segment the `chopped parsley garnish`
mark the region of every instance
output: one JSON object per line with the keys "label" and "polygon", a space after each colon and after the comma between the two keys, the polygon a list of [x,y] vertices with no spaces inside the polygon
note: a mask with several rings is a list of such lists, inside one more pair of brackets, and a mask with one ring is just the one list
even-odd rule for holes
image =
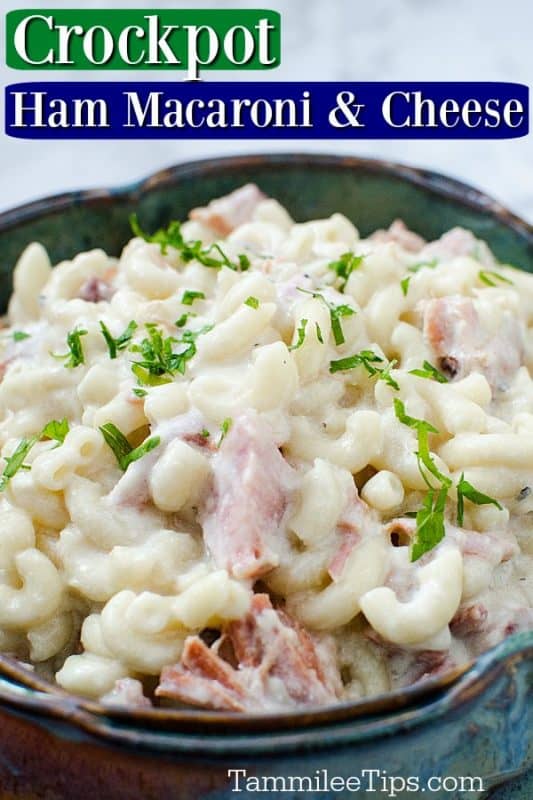
{"label": "chopped parsley garnish", "polygon": [[[438,259],[435,258],[430,261],[422,261],[414,264],[408,267],[408,271],[414,274],[423,268],[427,268],[431,269],[435,268],[438,264]],[[412,275],[408,275],[403,278],[400,282],[401,289],[404,296],[407,296]]]}
{"label": "chopped parsley garnish", "polygon": [[475,489],[473,485],[464,478],[463,472],[457,485],[457,522],[459,526],[463,526],[464,512],[464,498],[477,505],[483,505],[490,504],[502,510],[502,507],[497,500]]}
{"label": "chopped parsley garnish", "polygon": [[[131,352],[141,353],[142,359],[132,363],[131,367],[139,382],[143,385],[157,385],[170,382],[175,373],[184,374],[187,362],[196,354],[196,340],[198,336],[211,330],[213,326],[208,325],[195,332],[184,330],[180,339],[171,336],[165,337],[155,323],[147,323],[145,327],[149,335],[139,343],[131,346]],[[184,349],[179,352],[174,352],[173,348],[175,344],[184,345]]]}
{"label": "chopped parsley garnish", "polygon": [[345,339],[341,325],[340,318],[353,315],[357,312],[348,305],[340,305],[336,306],[330,305],[330,315],[332,331],[336,345],[344,344]]}
{"label": "chopped parsley garnish", "polygon": [[142,444],[135,448],[132,447],[124,435],[113,423],[109,422],[99,428],[106,442],[114,454],[118,464],[123,471],[133,462],[141,458],[160,444],[160,437],[156,436],[146,439]]}
{"label": "chopped parsley garnish", "polygon": [[185,327],[189,318],[197,316],[194,312],[187,312],[183,314],[179,317],[179,318],[175,323],[176,327],[180,328]]}
{"label": "chopped parsley garnish", "polygon": [[237,255],[238,262],[238,266],[240,271],[246,271],[250,268],[251,264],[250,260],[247,255],[241,253]]}
{"label": "chopped parsley garnish", "polygon": [[302,319],[297,329],[297,339],[296,343],[289,346],[288,350],[295,350],[301,347],[305,339],[306,328],[308,321],[307,319]]}
{"label": "chopped parsley garnish", "polygon": [[81,337],[87,335],[88,331],[84,329],[75,329],[67,334],[67,347],[69,348],[69,352],[65,354],[53,354],[52,352],[53,357],[60,359],[66,359],[64,366],[67,368],[74,368],[86,362],[85,361],[81,339]]}
{"label": "chopped parsley garnish", "polygon": [[423,555],[433,549],[445,537],[445,525],[444,514],[448,489],[443,485],[440,490],[430,489],[416,515],[416,538],[412,545],[411,554],[411,562],[416,561]]}
{"label": "chopped parsley garnish", "polygon": [[250,296],[244,301],[246,305],[247,305],[254,309],[258,309],[259,305],[259,301],[256,297],[252,296]]}
{"label": "chopped parsley garnish", "polygon": [[21,469],[29,469],[29,467],[23,463],[29,452],[37,442],[44,439],[55,440],[58,446],[63,443],[65,438],[69,431],[69,425],[67,419],[63,418],[62,420],[52,420],[45,425],[40,434],[25,438],[20,441],[12,455],[5,458],[6,464],[0,478],[0,491],[5,490],[11,478]]}
{"label": "chopped parsley garnish", "polygon": [[478,274],[479,280],[491,287],[497,287],[498,282],[513,285],[513,281],[502,275],[494,271],[486,270],[485,271],[481,270]]}
{"label": "chopped parsley garnish", "polygon": [[210,437],[210,431],[205,428],[203,428],[200,433],[201,436],[206,439]]}
{"label": "chopped parsley garnish", "polygon": [[18,342],[22,341],[26,339],[30,338],[30,334],[27,333],[23,331],[13,331],[12,333],[12,337],[13,341]]}
{"label": "chopped parsley garnish", "polygon": [[[385,381],[388,385],[397,390],[401,389],[398,384],[390,374],[390,370],[395,366],[395,361],[385,363],[383,358],[373,351],[369,350],[363,350],[356,354],[345,358],[330,362],[330,373],[349,370],[358,367],[363,367],[369,376],[376,376],[380,379]],[[377,364],[385,364],[385,366],[377,366]]]}
{"label": "chopped parsley garnish", "polygon": [[205,299],[205,294],[200,291],[186,290],[183,295],[181,299],[181,303],[185,305],[191,306],[195,300],[201,299]]}
{"label": "chopped parsley garnish", "polygon": [[232,418],[227,418],[223,420],[221,427],[221,433],[217,445],[219,447],[230,430],[233,423]]}
{"label": "chopped parsley garnish", "polygon": [[417,432],[422,429],[428,431],[426,432],[438,433],[438,430],[427,421],[418,419],[407,415],[404,404],[399,398],[394,398],[394,408],[396,416],[401,423],[417,431]]}
{"label": "chopped parsley garnish", "polygon": [[341,255],[338,260],[329,263],[328,268],[334,271],[341,280],[339,290],[343,293],[349,278],[353,271],[359,268],[364,259],[362,255],[357,256],[353,252],[349,251]]}
{"label": "chopped parsley garnish", "polygon": [[131,341],[132,337],[138,326],[136,322],[132,320],[119,337],[114,338],[103,321],[99,322],[102,334],[107,344],[110,358],[114,360],[117,356],[118,351],[125,349]]}
{"label": "chopped parsley garnish", "polygon": [[[418,449],[415,453],[421,475],[428,487],[428,491],[423,503],[416,516],[416,537],[411,550],[411,561],[416,561],[425,553],[431,550],[444,538],[445,532],[444,514],[447,496],[452,483],[451,479],[439,471],[430,453],[428,437],[429,433],[438,433],[437,429],[428,422],[410,416],[406,413],[404,403],[398,398],[394,398],[394,405],[395,413],[399,421],[417,432],[418,440]],[[428,472],[439,481],[440,487],[433,486],[428,477]]]}
{"label": "chopped parsley garnish", "polygon": [[[133,233],[148,242],[159,244],[162,254],[167,254],[168,247],[174,247],[179,253],[182,260],[187,263],[195,259],[204,266],[212,268],[220,268],[224,266],[237,271],[247,271],[250,266],[250,259],[244,254],[239,254],[236,262],[232,262],[217,243],[204,248],[201,240],[185,241],[181,229],[181,223],[177,221],[171,221],[166,229],[162,228],[157,230],[154,234],[147,234],[141,228],[136,214],[131,214],[130,219],[130,225]],[[218,257],[212,254],[217,253]]]}
{"label": "chopped parsley garnish", "polygon": [[176,370],[175,356],[172,349],[173,345],[178,340],[173,337],[164,337],[160,329],[153,323],[147,323],[146,328],[148,336],[139,343],[131,346],[131,351],[142,354],[142,360],[134,363],[146,370],[152,375],[159,377],[163,376],[167,374],[172,375]]}
{"label": "chopped parsley garnish", "polygon": [[408,267],[408,271],[412,273],[416,273],[423,268],[434,269],[438,264],[438,259],[435,258],[429,261],[424,261],[418,262]]}
{"label": "chopped parsley garnish", "polygon": [[8,484],[10,479],[24,466],[23,462],[31,449],[39,439],[38,435],[28,438],[24,438],[20,441],[12,455],[5,458],[6,462],[2,475],[0,477],[0,491],[4,491]]}
{"label": "chopped parsley garnish", "polygon": [[405,276],[400,282],[400,284],[404,297],[407,296],[408,291],[410,282],[412,276]]}
{"label": "chopped parsley garnish", "polygon": [[166,229],[162,228],[152,234],[148,234],[141,229],[138,219],[136,214],[131,214],[129,220],[131,229],[135,236],[139,237],[150,243],[155,243],[160,246],[162,254],[166,254],[169,246],[173,247],[179,250],[184,244],[183,237],[181,231],[181,223],[176,221],[170,222]]}
{"label": "chopped parsley garnish", "polygon": [[[429,433],[438,433],[437,429],[426,421],[417,419],[406,414],[403,402],[395,397],[394,410],[399,421],[417,431],[419,449],[415,452],[420,472],[428,488],[427,494],[416,516],[416,537],[412,546],[411,561],[415,561],[427,552],[433,549],[445,537],[445,509],[448,493],[452,485],[452,480],[440,471],[434,461],[430,452],[428,438]],[[463,473],[457,485],[457,523],[462,526],[464,515],[464,497],[477,505],[492,504],[501,509],[501,505],[494,499],[480,492],[466,480]],[[428,473],[438,481],[440,486],[434,486],[428,477]]]}
{"label": "chopped parsley garnish", "polygon": [[429,362],[424,360],[423,364],[423,368],[411,370],[410,369],[409,373],[420,377],[434,380],[440,383],[445,383],[449,382],[447,377]]}
{"label": "chopped parsley garnish", "polygon": [[170,375],[164,374],[159,375],[142,366],[139,362],[132,362],[131,369],[137,380],[141,386],[156,386],[165,384],[171,382],[172,379]]}
{"label": "chopped parsley garnish", "polygon": [[343,317],[355,315],[356,311],[348,305],[342,304],[336,306],[328,301],[321,293],[299,288],[298,290],[312,296],[316,299],[321,300],[327,307],[329,311],[332,331],[336,346],[340,345],[344,343],[345,339],[340,320]]}
{"label": "chopped parsley garnish", "polygon": [[322,332],[318,322],[315,322],[315,327],[317,339],[319,343],[324,344],[324,342]]}
{"label": "chopped parsley garnish", "polygon": [[42,430],[40,438],[55,440],[58,444],[58,445],[63,443],[67,434],[69,433],[69,424],[67,419],[63,418],[62,420],[53,420],[47,423]]}
{"label": "chopped parsley garnish", "polygon": [[132,390],[133,394],[138,397],[141,398],[145,397],[148,394],[146,390],[142,389],[143,388],[134,387]]}

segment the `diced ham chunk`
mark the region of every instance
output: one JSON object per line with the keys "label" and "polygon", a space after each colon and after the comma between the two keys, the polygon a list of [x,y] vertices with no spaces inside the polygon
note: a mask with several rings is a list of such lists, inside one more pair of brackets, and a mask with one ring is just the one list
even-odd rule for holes
{"label": "diced ham chunk", "polygon": [[110,300],[116,290],[106,281],[96,276],[93,276],[86,281],[80,288],[78,296],[85,301],[95,303],[102,301],[106,301]]}
{"label": "diced ham chunk", "polygon": [[247,704],[246,692],[239,679],[238,672],[227,662],[222,660],[214,649],[210,648],[197,636],[191,636],[186,639],[180,664],[166,667],[162,671],[160,683],[156,690],[156,695],[167,697],[189,704],[218,710],[241,711],[246,710]]}
{"label": "diced ham chunk", "polygon": [[481,603],[474,603],[459,608],[450,623],[450,627],[451,631],[455,636],[464,637],[481,630],[485,624],[488,616],[488,609]]}
{"label": "diced ham chunk", "polygon": [[101,698],[101,702],[106,705],[123,706],[141,708],[148,708],[152,706],[151,702],[143,693],[143,688],[140,681],[130,678],[124,678],[116,681],[113,689]]}
{"label": "diced ham chunk", "polygon": [[339,545],[328,566],[328,573],[335,582],[341,577],[345,564],[353,549],[362,539],[376,528],[377,522],[369,507],[360,498],[354,484],[353,495],[337,523],[336,530],[340,537]]}
{"label": "diced ham chunk", "polygon": [[257,579],[279,564],[279,548],[284,531],[284,518],[295,482],[294,472],[280,453],[269,427],[256,413],[246,412],[235,421],[213,461],[213,489],[207,496],[201,515],[204,539],[217,567],[225,569],[235,577]]}
{"label": "diced ham chunk", "polygon": [[210,228],[219,236],[226,236],[239,226],[250,221],[256,208],[266,197],[255,184],[247,184],[223,197],[211,201],[207,206],[193,209],[190,213],[190,219],[197,221]]}
{"label": "diced ham chunk", "polygon": [[429,243],[424,249],[424,258],[436,258],[444,261],[463,256],[469,256],[477,259],[488,265],[492,265],[494,260],[486,244],[475,237],[471,231],[460,227],[455,227],[445,233],[438,239]]}
{"label": "diced ham chunk", "polygon": [[256,594],[249,611],[243,619],[230,623],[225,629],[224,640],[228,640],[232,647],[237,666],[233,666],[222,658],[217,649],[218,641],[211,649],[197,636],[187,637],[180,664],[163,668],[160,683],[155,693],[185,703],[219,710],[240,711],[264,711],[280,709],[288,705],[297,706],[321,705],[335,702],[342,688],[334,655],[328,648],[328,642],[315,640],[283,612],[274,610],[267,595]]}
{"label": "diced ham chunk", "polygon": [[407,252],[417,253],[423,248],[426,243],[423,238],[408,228],[402,220],[397,219],[385,230],[377,230],[371,235],[370,239],[379,244],[384,244],[392,242],[397,244]]}
{"label": "diced ham chunk", "polygon": [[422,651],[413,658],[411,669],[407,672],[405,680],[405,685],[411,685],[421,680],[436,677],[442,675],[451,670],[457,665],[448,652],[444,651]]}
{"label": "diced ham chunk", "polygon": [[365,637],[371,641],[381,650],[391,676],[393,684],[403,686],[409,686],[423,679],[440,675],[453,668],[455,664],[448,651],[440,649],[432,650],[427,649],[421,650],[413,650],[401,647],[384,639],[369,626],[364,632]]}
{"label": "diced ham chunk", "polygon": [[2,382],[4,378],[10,363],[14,359],[10,358],[6,358],[4,361],[0,362],[0,383]]}
{"label": "diced ham chunk", "polygon": [[[143,457],[132,463],[113,488],[109,495],[109,499],[114,505],[131,506],[141,509],[150,501],[149,478],[155,464],[163,453],[165,448],[176,438],[194,446],[201,448],[209,452],[212,447],[210,440],[201,433],[205,426],[204,419],[198,411],[192,410],[163,422],[153,429],[150,434],[160,437],[160,445]],[[134,396],[128,396],[128,402],[136,402]]]}
{"label": "diced ham chunk", "polygon": [[426,303],[424,311],[424,336],[437,357],[437,367],[450,378],[462,378],[472,372],[481,372],[487,379],[492,388],[505,390],[523,361],[523,344],[520,326],[510,311],[501,311],[498,325],[488,330],[482,322],[471,299],[458,295],[432,299]]}
{"label": "diced ham chunk", "polygon": [[494,566],[511,559],[519,553],[520,549],[517,541],[515,535],[511,532],[503,530],[493,533],[486,531],[482,533],[461,529],[459,535],[452,530],[451,535],[456,537],[456,540],[462,552],[465,557],[474,556],[485,560]]}
{"label": "diced ham chunk", "polygon": [[472,650],[475,655],[479,654],[495,646],[512,634],[533,630],[533,607],[510,605],[506,607],[505,605],[490,612],[484,624],[479,630],[473,631],[469,641]]}

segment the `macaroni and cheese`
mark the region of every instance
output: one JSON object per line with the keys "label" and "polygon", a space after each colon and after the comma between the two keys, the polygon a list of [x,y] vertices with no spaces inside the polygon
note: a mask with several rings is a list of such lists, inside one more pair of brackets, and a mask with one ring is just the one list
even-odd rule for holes
{"label": "macaroni and cheese", "polygon": [[132,217],[134,236],[117,260],[96,249],[52,267],[43,246],[31,243],[17,263],[7,325],[1,332],[0,405],[0,650],[28,663],[68,691],[112,703],[142,705],[165,702],[236,711],[258,711],[352,700],[404,686],[467,661],[514,632],[533,628],[533,277],[497,261],[484,243],[459,227],[428,244],[399,221],[365,239],[342,213],[301,224],[250,184],[151,235]]}

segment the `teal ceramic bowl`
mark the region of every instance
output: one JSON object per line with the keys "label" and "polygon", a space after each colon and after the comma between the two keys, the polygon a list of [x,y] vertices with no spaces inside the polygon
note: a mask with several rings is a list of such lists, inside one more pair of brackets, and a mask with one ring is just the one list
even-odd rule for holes
{"label": "teal ceramic bowl", "polygon": [[[533,782],[525,776],[502,791],[494,788],[533,767],[533,633],[515,635],[461,670],[370,700],[303,712],[272,715],[250,715],[159,709],[130,712],[109,709],[62,692],[6,657],[0,658],[0,799],[26,798],[123,800],[254,797],[318,798],[387,797],[477,798],[488,797],[524,800],[533,796]],[[4,308],[11,290],[10,274],[21,250],[32,240],[42,241],[55,261],[97,245],[116,255],[129,237],[128,215],[135,210],[148,229],[174,218],[185,218],[188,210],[251,180],[283,203],[298,221],[343,211],[365,235],[399,217],[428,240],[456,225],[464,225],[489,244],[500,259],[533,272],[533,228],[473,188],[435,173],[384,162],[316,155],[260,155],[189,163],[166,170],[128,188],[76,192],[40,200],[0,215],[1,301]]]}

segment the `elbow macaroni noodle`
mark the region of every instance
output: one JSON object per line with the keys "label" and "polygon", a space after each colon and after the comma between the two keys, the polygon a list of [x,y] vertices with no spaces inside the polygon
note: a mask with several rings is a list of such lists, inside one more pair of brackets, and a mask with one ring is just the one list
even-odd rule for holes
{"label": "elbow macaroni noodle", "polygon": [[[314,637],[334,637],[345,700],[382,692],[420,677],[431,653],[450,665],[471,657],[500,639],[506,630],[532,627],[533,559],[530,488],[533,483],[533,383],[527,366],[532,364],[533,278],[496,262],[490,252],[465,231],[454,230],[429,246],[405,229],[364,238],[344,215],[296,224],[275,200],[265,199],[222,240],[203,218],[182,225],[183,240],[218,245],[233,265],[245,253],[250,269],[214,268],[170,245],[167,249],[135,237],[116,260],[97,249],[52,267],[43,246],[31,243],[16,266],[7,327],[1,331],[0,444],[5,481],[0,499],[0,648],[51,676],[68,691],[98,698],[113,690],[116,680],[157,675],[180,660],[188,636],[224,627],[248,614],[254,579],[231,571],[231,548],[247,547],[228,539],[229,567],[221,568],[203,535],[205,514],[223,499],[215,468],[239,416],[254,412],[265,424],[293,475],[285,488],[285,513],[269,545],[275,555],[260,577],[286,611]],[[438,488],[434,474],[449,482],[443,532],[419,560],[410,560],[423,505]],[[180,367],[145,381],[131,367],[147,357],[143,342],[155,327],[175,352],[191,348]],[[258,527],[257,559],[265,545],[260,508],[270,488],[257,478],[250,491],[250,519],[241,508],[236,538]],[[129,453],[154,436],[154,449],[122,466],[99,429],[111,423],[125,436]],[[429,442],[432,473],[421,467],[416,425],[401,422],[394,401],[401,401],[408,417],[432,425]],[[234,484],[247,481],[246,469],[268,470],[258,450],[246,467],[231,465]],[[65,361],[67,335],[79,331],[83,358],[77,365]],[[40,435],[48,422],[65,418],[69,429],[61,442]],[[101,322],[117,343],[131,321],[137,326],[112,357]],[[37,437],[16,469],[11,469],[20,441]],[[216,524],[223,527],[234,510],[228,505]],[[464,480],[476,490],[460,497]],[[348,363],[355,355],[367,353],[366,362]]]}

